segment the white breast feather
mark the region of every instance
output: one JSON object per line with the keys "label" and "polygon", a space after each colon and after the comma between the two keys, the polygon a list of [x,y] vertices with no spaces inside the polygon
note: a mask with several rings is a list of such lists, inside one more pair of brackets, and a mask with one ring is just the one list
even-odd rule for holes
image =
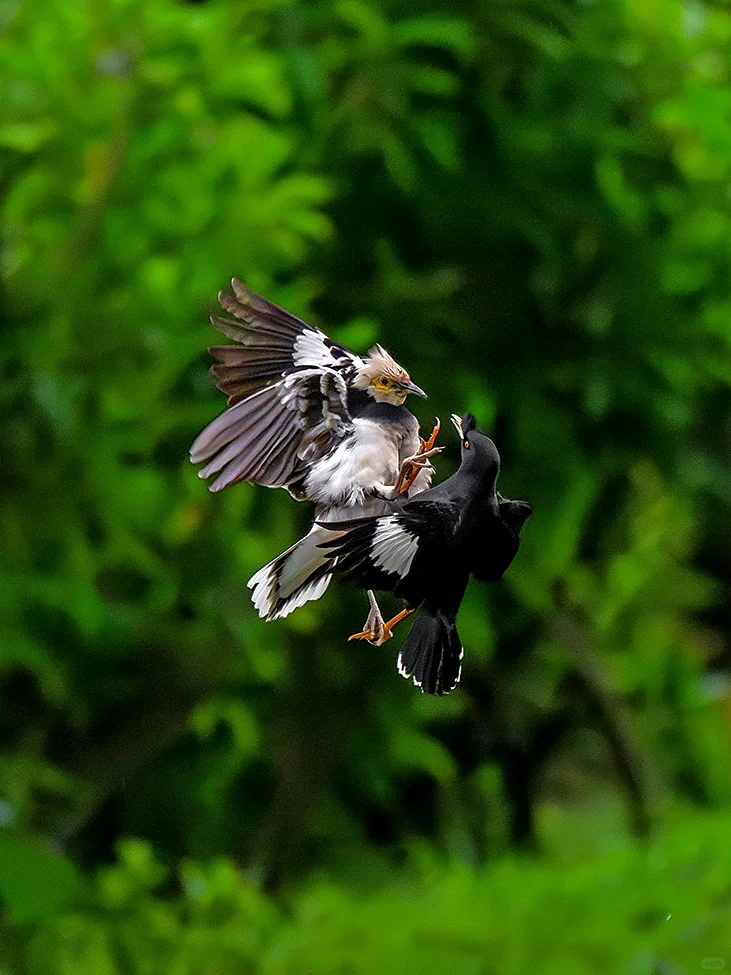
{"label": "white breast feather", "polygon": [[403,578],[408,574],[415,554],[418,548],[418,537],[410,532],[400,524],[397,515],[380,519],[376,527],[371,545],[372,560],[377,567]]}
{"label": "white breast feather", "polygon": [[400,463],[408,457],[415,455],[418,451],[420,443],[418,431],[418,425],[414,417],[412,422],[406,432],[400,447],[399,463]]}
{"label": "white breast feather", "polygon": [[400,466],[398,437],[389,426],[365,419],[353,419],[353,436],[345,439],[335,450],[313,465],[307,477],[305,486],[308,493],[317,503],[328,505],[345,504],[351,507],[363,504],[368,494],[372,493],[374,486],[393,486]]}

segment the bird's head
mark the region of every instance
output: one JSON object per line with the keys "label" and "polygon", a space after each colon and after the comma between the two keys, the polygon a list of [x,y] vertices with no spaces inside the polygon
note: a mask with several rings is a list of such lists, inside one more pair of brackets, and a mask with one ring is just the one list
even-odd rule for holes
{"label": "bird's head", "polygon": [[477,429],[475,417],[468,413],[461,417],[456,414],[451,414],[451,421],[461,441],[462,464],[469,463],[471,467],[476,464],[486,469],[494,469],[495,480],[500,470],[500,457],[497,449],[492,440]]}
{"label": "bird's head", "polygon": [[426,394],[422,389],[412,382],[409,375],[382,346],[377,345],[370,349],[358,370],[354,383],[355,388],[363,390],[379,403],[386,403],[396,406],[402,406],[409,392],[426,398]]}
{"label": "bird's head", "polygon": [[496,447],[492,440],[477,430],[474,415],[466,414],[461,417],[452,413],[451,420],[461,440],[462,456],[462,465],[460,469],[467,469],[473,474],[492,483],[499,514],[503,522],[511,531],[517,539],[522,529],[532,514],[532,506],[529,502],[506,499],[497,491],[495,486],[500,470],[500,457]]}

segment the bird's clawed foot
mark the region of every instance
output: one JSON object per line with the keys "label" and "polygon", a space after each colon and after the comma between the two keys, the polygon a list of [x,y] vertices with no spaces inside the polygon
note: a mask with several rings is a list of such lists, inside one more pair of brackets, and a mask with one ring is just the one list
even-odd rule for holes
{"label": "bird's clawed foot", "polygon": [[441,453],[444,448],[434,446],[441,427],[440,418],[435,418],[435,424],[431,436],[426,440],[420,437],[420,446],[418,452],[403,461],[394,489],[396,495],[406,494],[410,489],[418,475],[420,470],[430,466],[428,459],[436,454]]}
{"label": "bird's clawed foot", "polygon": [[420,438],[421,444],[419,453],[421,454],[434,448],[436,440],[441,428],[441,421],[437,416],[435,419],[435,424],[432,433],[428,439],[426,440]]}
{"label": "bird's clawed foot", "polygon": [[365,640],[376,646],[380,646],[392,638],[393,634],[392,630],[398,623],[414,612],[414,610],[406,608],[387,622],[384,621],[373,593],[369,590],[368,595],[371,608],[364,628],[361,632],[351,635],[347,640]]}
{"label": "bird's clawed foot", "polygon": [[356,640],[366,640],[374,645],[379,646],[383,644],[391,635],[384,635],[386,625],[372,590],[368,590],[368,597],[370,606],[370,610],[363,630],[348,637],[349,641]]}

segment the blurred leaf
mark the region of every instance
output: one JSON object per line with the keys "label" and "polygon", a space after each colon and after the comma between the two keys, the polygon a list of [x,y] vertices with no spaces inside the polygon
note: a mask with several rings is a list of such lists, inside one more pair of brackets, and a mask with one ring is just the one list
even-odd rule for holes
{"label": "blurred leaf", "polygon": [[438,742],[432,738],[406,729],[396,729],[392,741],[392,753],[396,765],[422,769],[440,781],[447,781],[455,775],[455,766],[452,758],[448,751]]}
{"label": "blurred leaf", "polygon": [[82,889],[78,871],[71,861],[42,847],[38,841],[10,833],[0,829],[0,898],[14,920],[20,923],[42,920],[65,908]]}
{"label": "blurred leaf", "polygon": [[38,151],[42,145],[54,137],[56,133],[56,127],[50,122],[26,123],[19,122],[12,124],[0,125],[0,146],[20,152],[31,153]]}
{"label": "blurred leaf", "polygon": [[259,730],[257,722],[250,709],[238,700],[218,697],[199,705],[191,715],[190,720],[192,729],[202,737],[210,737],[221,722],[230,728],[236,750],[243,755],[251,755],[257,751],[259,744]]}
{"label": "blurred leaf", "polygon": [[394,38],[401,47],[430,47],[448,49],[465,61],[474,53],[476,41],[470,23],[465,20],[443,16],[438,17],[423,14],[395,23],[393,27]]}

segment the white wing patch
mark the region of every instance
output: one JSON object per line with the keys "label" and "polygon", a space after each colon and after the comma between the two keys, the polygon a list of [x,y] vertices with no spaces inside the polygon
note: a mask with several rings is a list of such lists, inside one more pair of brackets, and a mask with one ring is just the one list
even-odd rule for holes
{"label": "white wing patch", "polygon": [[332,579],[332,574],[322,576],[317,580],[310,582],[296,590],[292,596],[282,602],[282,604],[278,610],[267,617],[268,620],[275,620],[284,618],[307,602],[317,600],[322,596],[328,587]]}
{"label": "white wing patch", "polygon": [[296,366],[305,366],[316,367],[333,365],[333,358],[329,348],[325,343],[327,336],[318,329],[308,328],[300,333],[294,343],[292,355],[293,361]]}
{"label": "white wing patch", "polygon": [[419,543],[418,537],[402,526],[397,515],[378,519],[371,544],[371,554],[374,564],[386,572],[391,573],[403,578],[408,574]]}
{"label": "white wing patch", "polygon": [[[328,555],[320,546],[320,542],[343,535],[342,531],[329,530],[315,524],[308,534],[275,559],[256,572],[246,584],[252,590],[251,599],[260,617],[269,620],[284,618],[294,610],[309,601],[319,599],[327,588],[332,578],[331,573],[315,578],[311,578],[328,560]],[[338,562],[334,558],[333,565]]]}

